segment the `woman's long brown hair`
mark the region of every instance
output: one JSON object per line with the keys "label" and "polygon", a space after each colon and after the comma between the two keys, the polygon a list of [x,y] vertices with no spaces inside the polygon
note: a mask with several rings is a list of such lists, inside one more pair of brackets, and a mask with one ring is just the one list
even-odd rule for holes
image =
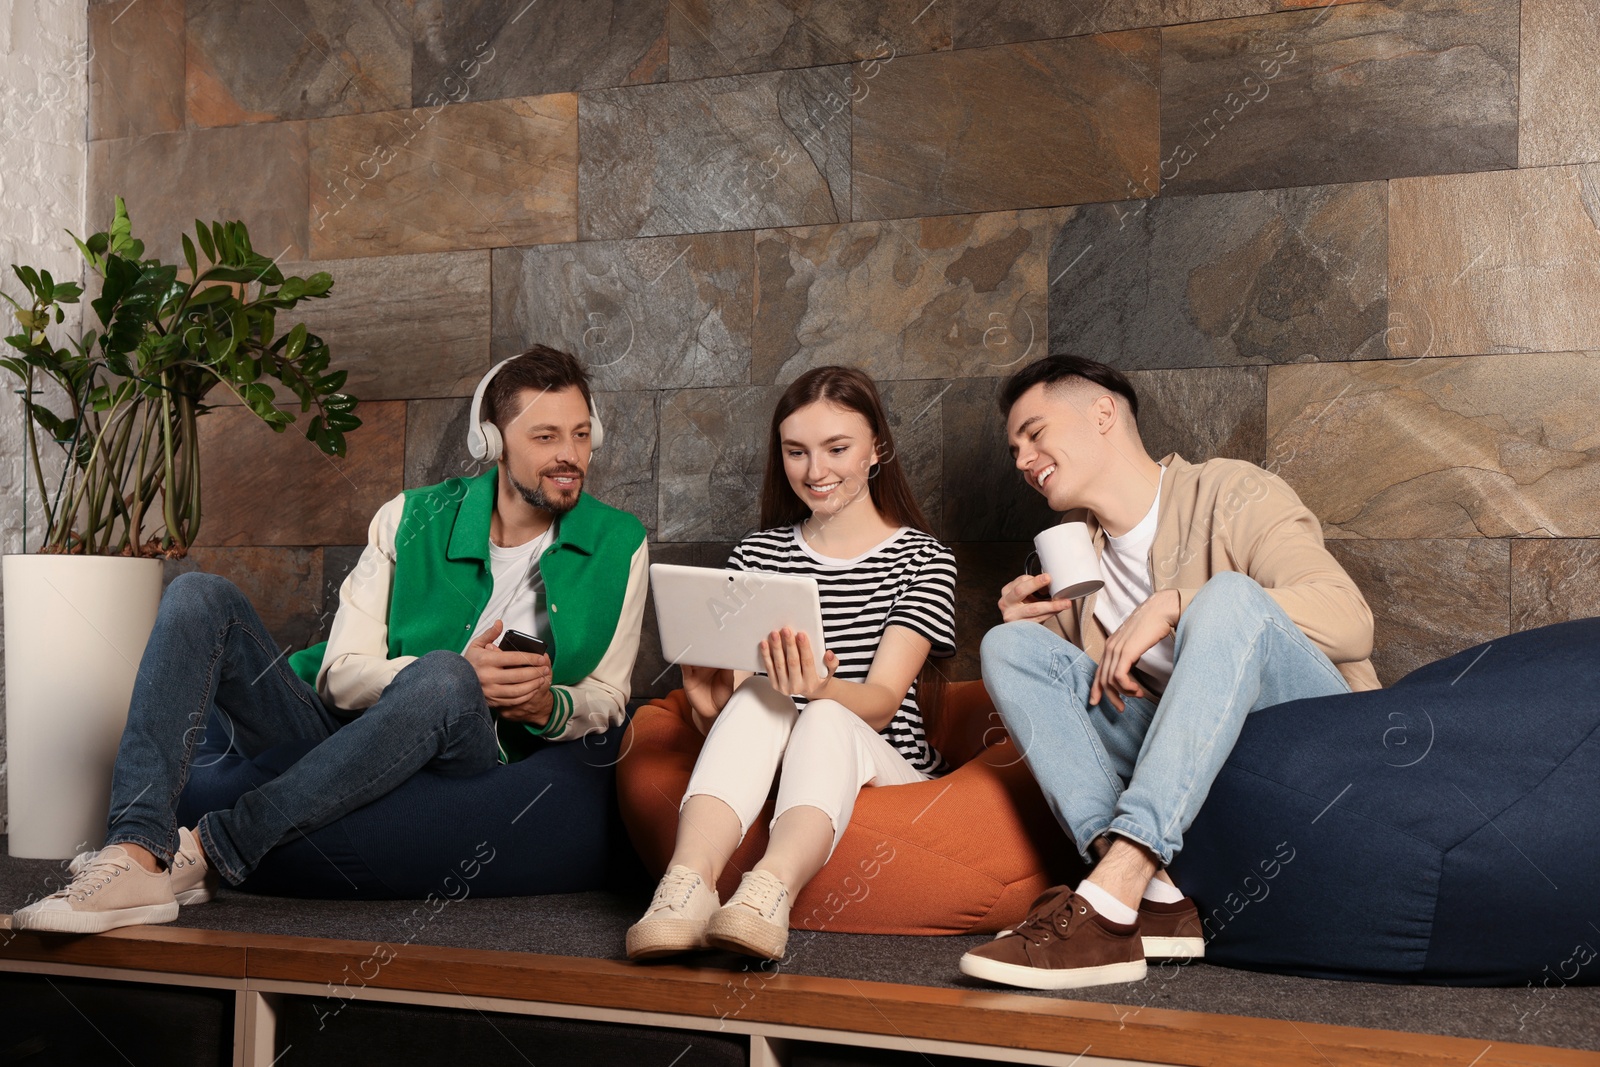
{"label": "woman's long brown hair", "polygon": [[[772,416],[758,522],[763,530],[800,523],[812,514],[810,507],[795,494],[784,468],[780,428],[783,421],[799,409],[823,400],[862,415],[868,424],[879,459],[877,472],[868,474],[869,495],[878,513],[889,521],[933,536],[899,459],[887,417],[873,378],[857,368],[833,365],[814,368],[798,377],[779,398]],[[926,734],[932,739],[943,700],[945,680],[930,654],[918,676],[918,699]]]}
{"label": "woman's long brown hair", "polygon": [[788,387],[778,401],[772,417],[760,507],[760,529],[793,525],[811,516],[811,510],[794,492],[784,468],[780,425],[797,410],[820,401],[826,401],[862,415],[868,423],[879,458],[877,473],[868,477],[870,497],[878,513],[889,521],[933,535],[898,459],[889,423],[873,380],[859,369],[840,366],[822,366],[806,372]]}

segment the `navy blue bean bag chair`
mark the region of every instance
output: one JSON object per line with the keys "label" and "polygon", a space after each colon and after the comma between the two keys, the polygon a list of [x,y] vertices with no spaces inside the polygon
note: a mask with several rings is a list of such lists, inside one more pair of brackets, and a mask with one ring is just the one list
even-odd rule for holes
{"label": "navy blue bean bag chair", "polygon": [[1600,983],[1600,832],[1600,621],[1599,617],[1511,635],[1416,670],[1387,690],[1285,703],[1251,715],[1172,866],[1173,880],[1199,903],[1209,937],[1208,962],[1315,977],[1464,985],[1563,985]]}
{"label": "navy blue bean bag chair", "polygon": [[[347,899],[411,899],[522,895],[585,891],[643,875],[628,849],[615,798],[614,770],[625,727],[571,741],[546,744],[524,760],[469,778],[454,778],[423,771],[387,795],[310,834],[286,841],[271,851],[240,888],[271,895]],[[310,741],[281,745],[249,757],[231,747],[225,725],[213,715],[178,805],[180,824],[192,826],[204,812],[229,808],[245,791],[279,775],[314,746]]]}

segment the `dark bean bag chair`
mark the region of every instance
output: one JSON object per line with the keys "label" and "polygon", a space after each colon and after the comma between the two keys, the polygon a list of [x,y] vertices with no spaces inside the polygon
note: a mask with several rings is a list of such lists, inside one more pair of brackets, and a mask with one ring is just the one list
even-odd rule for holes
{"label": "dark bean bag chair", "polygon": [[1469,985],[1563,985],[1600,983],[1600,931],[1590,924],[1600,916],[1600,619],[1588,619],[1508,636],[1419,669],[1386,690],[1286,703],[1252,714],[1172,866],[1172,877],[1200,905],[1209,937],[1208,961],[1239,967],[1317,977]]}
{"label": "dark bean bag chair", "polygon": [[[614,769],[624,727],[572,741],[546,744],[527,759],[471,778],[454,778],[423,771],[387,795],[310,834],[288,840],[270,852],[241,888],[270,895],[351,899],[409,899],[520,895],[584,891],[642,875],[628,850],[615,803]],[[213,716],[178,805],[180,823],[191,826],[207,811],[227,809],[247,790],[278,776],[314,746],[311,741],[282,745],[248,757],[229,747],[226,728]]]}

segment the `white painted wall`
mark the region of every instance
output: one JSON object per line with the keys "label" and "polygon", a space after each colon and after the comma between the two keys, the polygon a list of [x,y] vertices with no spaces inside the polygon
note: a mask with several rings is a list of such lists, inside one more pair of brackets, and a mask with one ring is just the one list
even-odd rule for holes
{"label": "white painted wall", "polygon": [[[81,258],[64,230],[84,235],[87,146],[87,73],[88,69],[87,0],[0,0],[0,272],[0,288],[19,298],[23,290],[8,267],[15,262],[48,269],[58,278],[82,278]],[[14,379],[6,375],[0,400],[0,552],[17,552],[23,548],[23,423],[20,400],[13,392]],[[0,718],[0,830],[6,825],[4,725]],[[7,304],[0,303],[3,335],[15,334],[17,325]],[[40,528],[30,521],[29,548],[38,543]],[[30,498],[30,518],[38,511]],[[0,704],[5,697],[0,677]],[[64,327],[78,328],[70,318]]]}

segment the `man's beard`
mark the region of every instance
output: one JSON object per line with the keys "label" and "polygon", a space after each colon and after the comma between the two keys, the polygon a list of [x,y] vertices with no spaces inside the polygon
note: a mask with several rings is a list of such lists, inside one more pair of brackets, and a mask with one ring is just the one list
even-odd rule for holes
{"label": "man's beard", "polygon": [[[511,485],[530,506],[546,511],[556,516],[563,515],[575,507],[582,490],[584,478],[582,472],[572,468],[558,468],[541,473],[539,483],[531,487],[523,484],[507,469],[507,476]],[[577,483],[570,499],[557,498],[553,499],[543,492],[542,483],[544,474],[557,475],[569,475],[575,478]]]}

